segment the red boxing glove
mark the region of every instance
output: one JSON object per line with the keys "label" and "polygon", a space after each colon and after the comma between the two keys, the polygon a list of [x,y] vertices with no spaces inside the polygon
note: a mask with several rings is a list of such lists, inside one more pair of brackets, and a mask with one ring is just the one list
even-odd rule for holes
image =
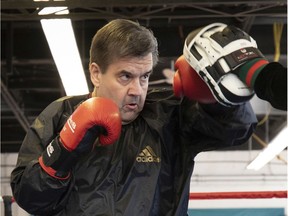
{"label": "red boxing glove", "polygon": [[173,85],[174,92],[175,96],[180,97],[185,96],[190,99],[193,100],[206,104],[215,103],[217,102],[214,97],[206,83],[205,83],[197,73],[188,63],[185,59],[183,55],[177,59],[177,60],[175,64],[176,73],[174,74]]}
{"label": "red boxing glove", "polygon": [[111,99],[97,97],[93,97],[85,101],[81,104],[79,106],[68,119],[60,133],[47,147],[39,159],[40,166],[50,175],[56,178],[63,179],[68,178],[70,169],[78,160],[81,155],[90,153],[98,136],[101,145],[108,145],[114,143],[119,137],[121,130],[121,119],[119,109],[115,103]]}
{"label": "red boxing glove", "polygon": [[[120,133],[121,127],[121,120],[120,116],[119,109],[115,103],[108,99],[98,97],[94,97],[87,100],[80,105],[69,118],[60,133],[60,140],[64,147],[69,151],[78,150],[78,146],[81,144],[84,145],[88,142],[84,142],[88,139],[93,142],[99,136],[99,140],[102,145],[108,145],[113,143],[117,140]],[[89,130],[94,130],[95,135],[91,134]]]}

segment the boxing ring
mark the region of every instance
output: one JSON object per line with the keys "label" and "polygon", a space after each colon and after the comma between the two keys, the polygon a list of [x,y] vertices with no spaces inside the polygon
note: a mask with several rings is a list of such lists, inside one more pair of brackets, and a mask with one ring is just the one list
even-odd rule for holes
{"label": "boxing ring", "polygon": [[[220,200],[235,199],[239,200],[240,199],[251,199],[249,200],[258,199],[286,199],[287,202],[288,195],[287,191],[283,190],[281,191],[252,191],[222,192],[193,192],[189,194],[189,198],[190,202],[193,202],[193,200]],[[13,197],[11,196],[1,196],[0,199],[2,211],[2,214],[4,211],[4,216],[11,216],[13,215],[12,210],[12,206],[14,205],[15,201]]]}
{"label": "boxing ring", "polygon": [[287,216],[287,191],[283,190],[275,191],[270,190],[268,191],[236,191],[214,192],[196,192],[190,193],[189,198],[189,204],[188,215],[191,216]]}

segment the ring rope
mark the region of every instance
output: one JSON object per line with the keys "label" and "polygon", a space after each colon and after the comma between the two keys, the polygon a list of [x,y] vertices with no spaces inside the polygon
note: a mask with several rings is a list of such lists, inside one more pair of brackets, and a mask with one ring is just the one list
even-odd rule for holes
{"label": "ring rope", "polygon": [[287,191],[242,191],[240,192],[196,192],[190,193],[189,198],[190,200],[203,199],[256,199],[261,198],[259,199],[278,198],[286,198],[287,200]]}

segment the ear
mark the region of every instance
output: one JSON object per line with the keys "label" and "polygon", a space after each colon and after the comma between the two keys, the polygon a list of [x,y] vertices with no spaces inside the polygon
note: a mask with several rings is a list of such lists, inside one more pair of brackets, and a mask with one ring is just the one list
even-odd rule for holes
{"label": "ear", "polygon": [[94,87],[98,88],[100,83],[101,70],[99,66],[94,62],[93,62],[89,64],[90,77],[92,84],[93,82]]}

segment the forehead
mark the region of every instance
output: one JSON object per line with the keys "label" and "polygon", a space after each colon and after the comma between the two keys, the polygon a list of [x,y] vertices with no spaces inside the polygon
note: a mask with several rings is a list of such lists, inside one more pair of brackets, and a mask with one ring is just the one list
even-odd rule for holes
{"label": "forehead", "polygon": [[119,72],[122,71],[128,71],[132,73],[135,73],[152,71],[153,65],[152,55],[151,53],[147,55],[142,57],[128,57],[114,60],[113,63],[112,63],[108,66],[107,71]]}

